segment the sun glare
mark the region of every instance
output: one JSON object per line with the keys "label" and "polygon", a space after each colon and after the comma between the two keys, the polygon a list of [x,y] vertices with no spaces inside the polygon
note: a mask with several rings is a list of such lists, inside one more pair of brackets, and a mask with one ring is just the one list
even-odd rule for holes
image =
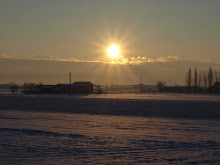
{"label": "sun glare", "polygon": [[109,56],[115,58],[116,56],[117,58],[120,52],[120,50],[118,46],[116,45],[111,45],[108,49],[107,51]]}

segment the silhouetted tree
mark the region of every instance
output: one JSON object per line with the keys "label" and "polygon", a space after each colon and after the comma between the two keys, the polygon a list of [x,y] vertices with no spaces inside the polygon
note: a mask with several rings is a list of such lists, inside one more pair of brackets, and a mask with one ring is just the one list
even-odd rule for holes
{"label": "silhouetted tree", "polygon": [[200,70],[198,78],[198,86],[201,87],[202,85],[202,74]]}
{"label": "silhouetted tree", "polygon": [[197,68],[195,68],[194,75],[194,87],[196,88],[198,85],[198,79]]}
{"label": "silhouetted tree", "polygon": [[219,70],[218,73],[219,77],[218,75],[218,81],[220,81],[220,72]]}
{"label": "silhouetted tree", "polygon": [[[29,82],[24,82],[23,87],[23,91],[24,93],[32,91],[36,85],[35,83]],[[39,85],[42,85],[42,83],[39,83]]]}
{"label": "silhouetted tree", "polygon": [[208,87],[210,88],[212,86],[213,82],[213,71],[211,65],[208,72]]}
{"label": "silhouetted tree", "polygon": [[23,93],[26,93],[28,89],[28,84],[29,83],[25,82],[23,84]]}
{"label": "silhouetted tree", "polygon": [[214,72],[215,82],[219,81],[218,80],[218,71],[216,69]]}
{"label": "silhouetted tree", "polygon": [[29,88],[31,92],[36,85],[35,83],[29,83]]}
{"label": "silhouetted tree", "polygon": [[[213,88],[214,83],[220,81],[220,71],[218,70],[213,70],[211,65],[208,70],[209,71],[201,71],[196,68],[195,68],[193,77],[192,75],[192,71],[191,66],[189,69],[186,75],[185,79],[186,85],[189,89],[193,86],[194,88],[193,87],[194,92],[202,90],[197,88],[197,87],[204,88],[209,88],[209,92],[215,92],[216,88]],[[208,90],[203,90],[206,91]]]}
{"label": "silhouetted tree", "polygon": [[203,78],[203,87],[206,88],[207,88],[207,79],[208,81],[207,75],[205,71],[203,71],[203,76],[202,74]]}
{"label": "silhouetted tree", "polygon": [[191,71],[191,67],[190,67],[188,72],[186,76],[186,85],[190,88],[191,87],[192,79]]}
{"label": "silhouetted tree", "polygon": [[11,91],[13,94],[17,94],[18,86],[15,82],[10,82],[9,84]]}
{"label": "silhouetted tree", "polygon": [[96,89],[96,92],[101,93],[102,93],[101,86],[102,85],[95,85]]}
{"label": "silhouetted tree", "polygon": [[161,92],[165,87],[165,85],[166,83],[162,81],[158,81],[160,82],[157,82],[156,86],[159,91]]}

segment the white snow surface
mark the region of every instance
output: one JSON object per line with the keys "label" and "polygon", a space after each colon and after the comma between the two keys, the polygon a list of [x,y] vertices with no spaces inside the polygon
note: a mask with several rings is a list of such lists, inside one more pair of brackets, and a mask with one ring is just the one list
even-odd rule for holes
{"label": "white snow surface", "polygon": [[63,97],[70,98],[81,98],[100,99],[120,99],[139,100],[164,100],[183,101],[220,101],[220,95],[218,94],[189,94],[169,93],[130,93],[104,94],[71,94],[69,97],[69,94],[32,94],[28,95],[20,94],[14,95],[10,94],[10,91],[4,92],[5,91],[0,91],[0,96],[15,96],[32,97],[52,97],[57,98],[55,97],[60,97],[65,98]]}
{"label": "white snow surface", "polygon": [[44,94],[38,95],[0,95],[0,109],[7,110],[39,111],[54,112],[66,112],[79,113],[102,114],[120,115],[141,116],[173,117],[192,118],[211,118],[220,119],[220,95],[190,94],[179,94],[167,93],[163,94],[157,93],[150,93],[148,94],[73,94],[69,97],[67,94],[55,95]]}
{"label": "white snow surface", "polygon": [[0,110],[0,156],[1,164],[117,164],[209,164],[220,164],[220,120],[205,120],[183,119],[147,117],[136,117],[122,116],[100,115],[76,114],[70,113],[38,112],[10,111]]}
{"label": "white snow surface", "polygon": [[220,164],[220,95],[184,94],[174,94],[168,93],[164,94],[156,93],[150,94],[103,94],[81,95],[16,95],[4,94],[0,95],[0,164],[117,164]]}
{"label": "white snow surface", "polygon": [[109,99],[128,99],[147,100],[168,100],[185,101],[220,101],[220,95],[202,94],[184,94],[166,93],[148,93],[143,94],[137,93],[138,94],[132,93],[128,93],[130,94],[123,93],[125,94],[93,94],[85,96],[78,95],[78,97],[83,98],[90,98]]}

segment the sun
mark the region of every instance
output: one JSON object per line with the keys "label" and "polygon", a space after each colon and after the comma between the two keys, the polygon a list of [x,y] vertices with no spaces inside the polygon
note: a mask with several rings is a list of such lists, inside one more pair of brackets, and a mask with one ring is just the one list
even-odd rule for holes
{"label": "sun", "polygon": [[110,46],[107,51],[109,56],[114,58],[118,57],[118,56],[120,52],[120,50],[118,46],[113,44],[113,45]]}

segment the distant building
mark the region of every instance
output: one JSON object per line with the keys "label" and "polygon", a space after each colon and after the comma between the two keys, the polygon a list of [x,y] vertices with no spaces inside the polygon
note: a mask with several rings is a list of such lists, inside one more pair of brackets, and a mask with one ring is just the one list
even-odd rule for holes
{"label": "distant building", "polygon": [[54,93],[69,93],[67,92],[74,93],[93,93],[93,87],[94,85],[90,82],[75,82],[72,84],[57,84],[54,89],[53,88]]}
{"label": "distant building", "polygon": [[74,82],[73,84],[73,88],[74,92],[79,93],[93,93],[93,87],[94,85],[90,82]]}
{"label": "distant building", "polygon": [[65,84],[49,85],[37,85],[33,90],[28,92],[28,93],[32,92],[33,93],[70,93],[93,93],[93,87],[94,85],[90,82],[75,82],[72,84]]}
{"label": "distant building", "polygon": [[33,93],[52,93],[55,87],[55,85],[38,85],[34,87],[35,88],[30,91],[26,93],[28,93],[32,92]]}

